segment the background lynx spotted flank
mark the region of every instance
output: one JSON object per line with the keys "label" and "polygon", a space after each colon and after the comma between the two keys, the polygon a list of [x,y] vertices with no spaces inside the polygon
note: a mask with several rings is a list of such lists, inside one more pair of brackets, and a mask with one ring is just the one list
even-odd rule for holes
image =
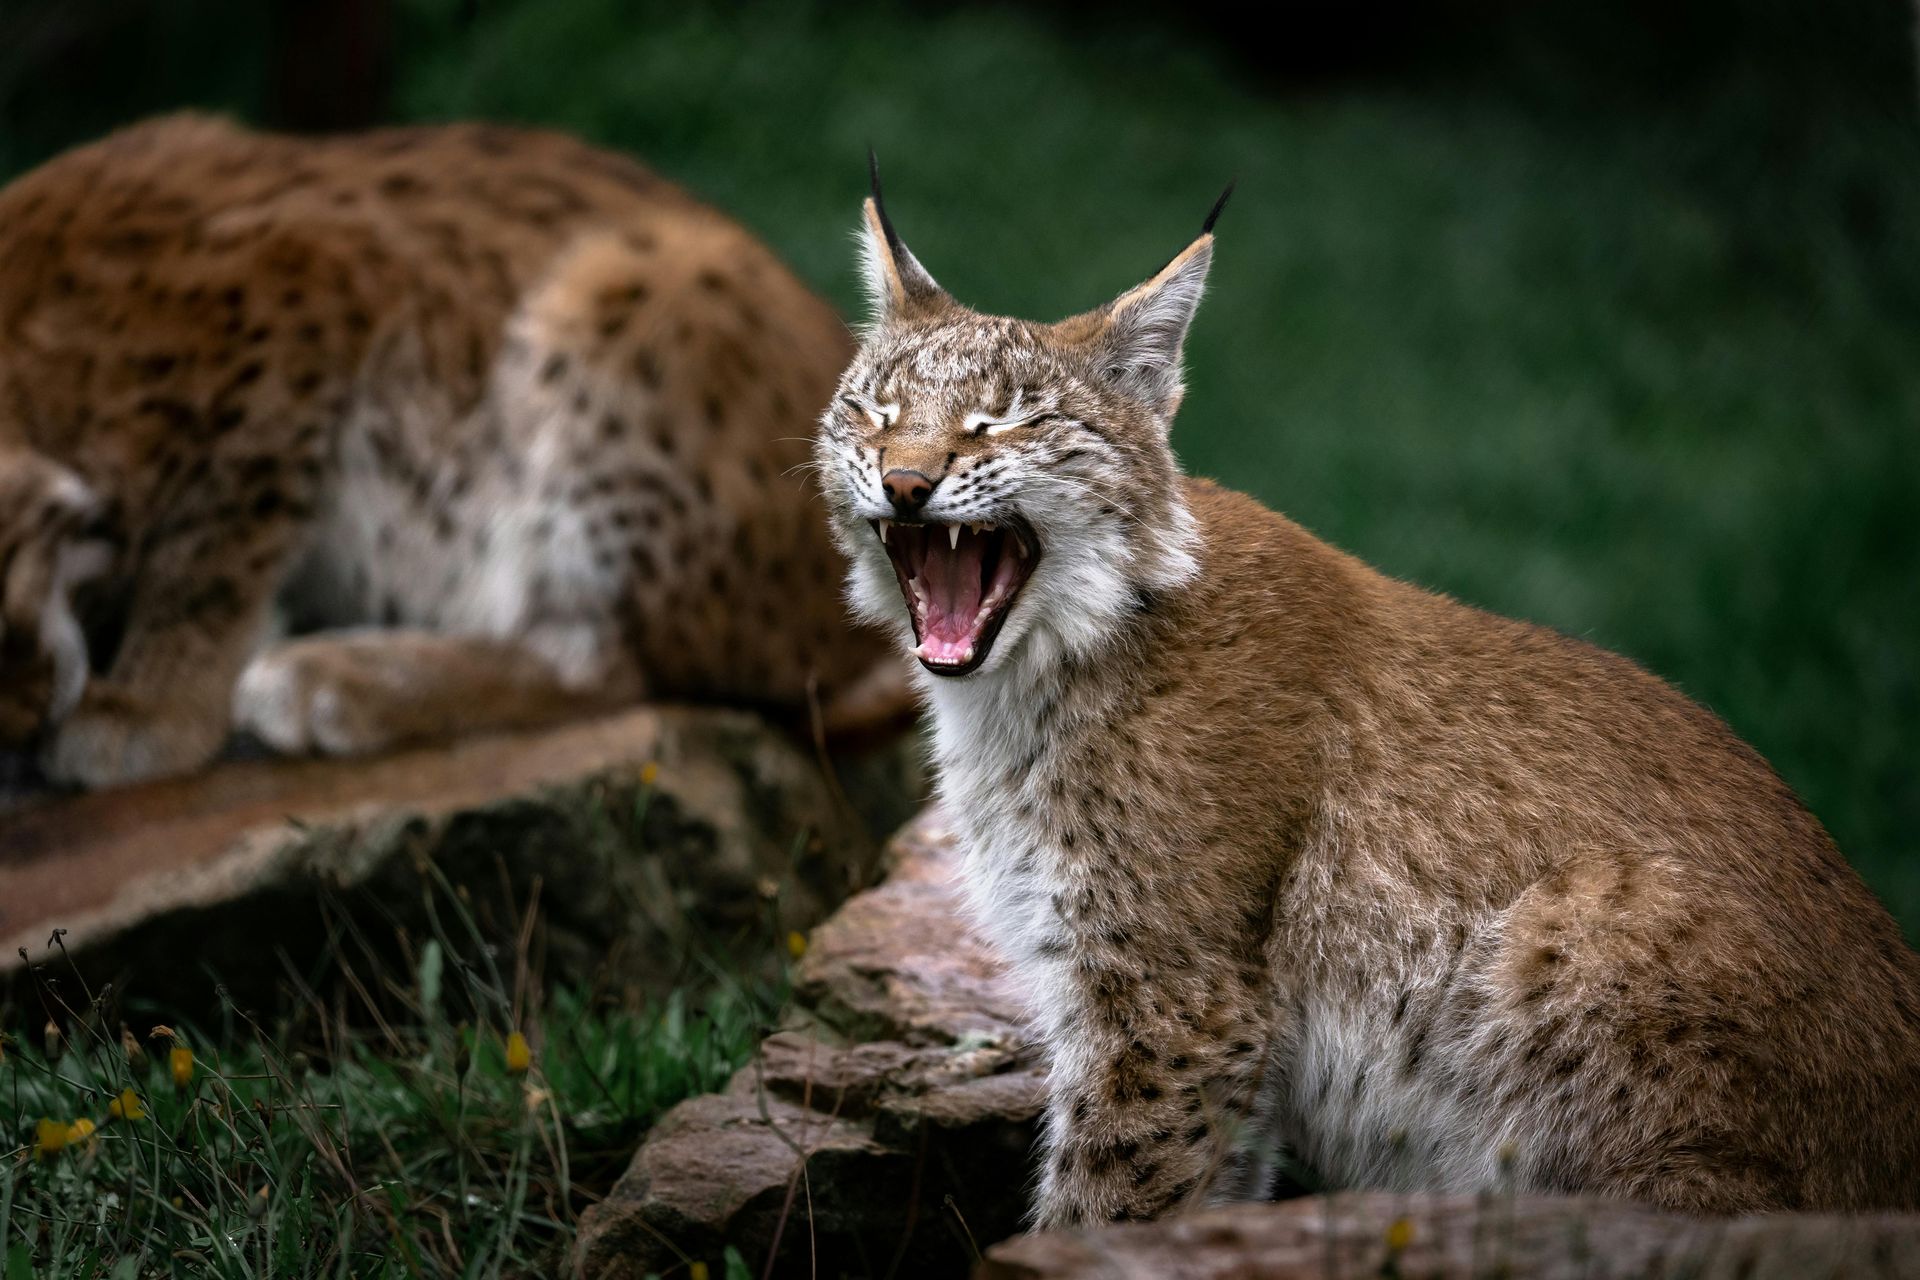
{"label": "background lynx spotted flank", "polygon": [[[205,762],[236,723],[284,752],[358,753],[464,729],[529,723],[645,695],[704,697],[805,710],[811,688],[832,722],[886,712],[888,674],[878,643],[847,628],[834,593],[840,568],[793,466],[850,347],[842,323],[749,234],[632,162],[555,134],[478,126],[407,128],[316,141],[250,133],[211,118],[173,117],[134,127],[54,160],[0,190],[0,601],[0,739],[36,743],[54,779],[96,786],[178,772]],[[298,638],[264,647],[276,606]]]}

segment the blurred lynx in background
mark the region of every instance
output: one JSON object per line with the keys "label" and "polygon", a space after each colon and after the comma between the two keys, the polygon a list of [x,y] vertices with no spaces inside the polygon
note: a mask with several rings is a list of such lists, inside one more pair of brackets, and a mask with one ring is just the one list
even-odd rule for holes
{"label": "blurred lynx in background", "polygon": [[832,726],[892,710],[878,644],[844,623],[835,588],[841,567],[797,477],[809,427],[851,352],[841,321],[744,230],[628,160],[553,134],[478,126],[403,129],[318,141],[259,135],[210,118],[171,117],[132,128],[54,160],[0,192],[0,744],[33,746],[51,778],[92,787],[181,772],[210,759],[235,723],[283,752],[358,753],[468,729],[531,723],[643,696],[690,696],[805,710],[812,698]]}

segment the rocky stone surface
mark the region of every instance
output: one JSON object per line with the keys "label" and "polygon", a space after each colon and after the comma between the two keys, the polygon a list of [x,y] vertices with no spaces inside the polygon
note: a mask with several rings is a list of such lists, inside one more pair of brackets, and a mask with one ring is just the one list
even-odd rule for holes
{"label": "rocky stone surface", "polygon": [[1350,1193],[1200,1211],[1160,1222],[1022,1236],[992,1247],[976,1273],[978,1280],[1333,1280],[1386,1277],[1474,1280],[1498,1276],[1545,1280],[1597,1280],[1682,1276],[1698,1280],[1798,1280],[1819,1276],[1920,1277],[1920,1215],[1764,1215],[1735,1219],[1701,1219],[1604,1199],[1522,1196],[1454,1197]]}
{"label": "rocky stone surface", "polygon": [[[537,896],[542,923],[541,958],[548,978],[598,976],[645,987],[677,977],[689,935],[774,937],[819,920],[852,889],[873,880],[876,846],[812,751],[750,714],[706,709],[654,707],[541,731],[492,736],[365,761],[257,761],[225,764],[193,777],[98,794],[35,799],[0,815],[0,1000],[23,983],[22,948],[36,965],[56,956],[48,943],[55,929],[94,985],[132,972],[139,996],[189,1005],[209,1000],[212,974],[243,1002],[264,998],[286,974],[282,958],[303,968],[327,950],[331,929],[357,917],[375,946],[408,930],[424,933],[427,900],[441,882],[468,890],[462,900],[512,938],[514,921]],[[882,767],[871,756],[857,765],[866,777]],[[56,978],[66,971],[62,958],[42,971]]]}
{"label": "rocky stone surface", "polygon": [[965,1276],[981,1247],[1016,1230],[1028,1195],[1035,1121],[1041,1106],[1045,1079],[1017,1033],[1017,1005],[1002,986],[998,963],[959,917],[953,882],[958,856],[936,810],[912,823],[888,846],[886,882],[851,899],[814,932],[798,973],[791,1024],[768,1038],[725,1093],[686,1101],[663,1118],[608,1198],[584,1216],[573,1259],[579,1275],[634,1278],[696,1260],[715,1264],[726,1245],[737,1247],[757,1275],[773,1254],[776,1274]]}

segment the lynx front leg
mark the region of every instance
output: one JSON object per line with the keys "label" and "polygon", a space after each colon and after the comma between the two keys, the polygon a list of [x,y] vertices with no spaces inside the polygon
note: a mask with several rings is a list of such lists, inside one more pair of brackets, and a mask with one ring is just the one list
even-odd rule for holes
{"label": "lynx front leg", "polygon": [[235,723],[282,753],[344,756],[377,753],[406,743],[450,738],[466,733],[547,723],[629,702],[640,694],[639,681],[621,658],[588,664],[591,675],[568,674],[527,644],[477,637],[452,636],[417,630],[365,630],[323,634],[278,645],[258,655],[243,675],[233,697]]}
{"label": "lynx front leg", "polygon": [[108,569],[114,552],[102,529],[102,503],[77,475],[38,454],[0,447],[0,748],[21,748],[70,711],[82,694],[88,675],[88,644],[72,603],[76,587]]}
{"label": "lynx front leg", "polygon": [[1181,1021],[1147,1033],[1138,1019],[1126,1025],[1111,1025],[1055,1053],[1046,1127],[1047,1162],[1034,1218],[1038,1229],[1155,1218],[1189,1203],[1214,1203],[1260,1196],[1271,1174],[1267,1065],[1267,1029],[1251,1021],[1237,1022],[1221,1032],[1203,1034]]}
{"label": "lynx front leg", "polygon": [[[135,569],[135,592],[121,644],[106,675],[90,681],[71,712],[54,725],[42,753],[43,767],[57,781],[101,787],[182,773],[202,765],[217,753],[227,732],[232,687],[255,644],[302,527],[308,503],[285,488],[252,487],[247,516],[212,502],[221,482],[209,480],[207,497],[172,515]],[[282,470],[262,466],[255,486],[272,485]],[[259,495],[274,494],[272,505]]]}

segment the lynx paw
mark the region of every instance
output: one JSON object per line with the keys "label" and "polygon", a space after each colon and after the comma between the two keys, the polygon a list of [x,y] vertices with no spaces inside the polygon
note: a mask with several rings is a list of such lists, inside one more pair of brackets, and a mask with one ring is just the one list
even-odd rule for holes
{"label": "lynx paw", "polygon": [[235,726],[254,735],[275,751],[288,755],[352,756],[376,753],[396,745],[397,735],[378,710],[385,700],[378,680],[361,664],[326,642],[293,642],[274,647],[256,656],[242,674],[234,692],[233,715]]}
{"label": "lynx paw", "polygon": [[55,782],[95,789],[177,775],[198,768],[215,756],[226,731],[222,717],[196,709],[152,704],[98,680],[88,686],[73,711],[57,725],[42,753],[41,767]]}
{"label": "lynx paw", "polygon": [[102,505],[75,475],[35,455],[21,456],[0,449],[0,745],[22,746],[73,710],[88,679],[88,645],[72,607],[75,589],[107,569],[112,552],[96,534]]}

